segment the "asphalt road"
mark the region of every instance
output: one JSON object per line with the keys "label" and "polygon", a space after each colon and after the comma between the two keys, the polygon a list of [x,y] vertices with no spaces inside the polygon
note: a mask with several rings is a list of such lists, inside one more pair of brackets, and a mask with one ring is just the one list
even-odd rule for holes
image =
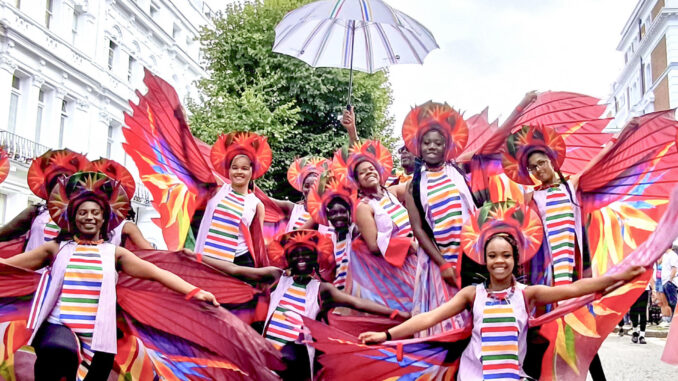
{"label": "asphalt road", "polygon": [[[604,342],[599,352],[600,358],[608,381],[635,381],[644,380],[661,381],[678,380],[678,366],[674,366],[661,362],[660,358],[666,342],[666,338],[647,338],[647,345],[632,344],[630,336],[619,337],[616,333],[612,333]],[[586,380],[591,380],[590,375]]]}

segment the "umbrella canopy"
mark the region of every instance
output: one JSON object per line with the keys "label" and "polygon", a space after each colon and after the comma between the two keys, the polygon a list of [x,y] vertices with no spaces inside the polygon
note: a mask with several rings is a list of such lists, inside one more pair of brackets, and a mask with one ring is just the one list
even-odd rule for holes
{"label": "umbrella canopy", "polygon": [[438,46],[431,32],[415,20],[380,0],[321,0],[289,12],[276,27],[276,36],[273,51],[296,57],[314,67],[328,67],[354,69],[369,73],[373,73],[390,65],[411,63],[422,64],[426,55]]}

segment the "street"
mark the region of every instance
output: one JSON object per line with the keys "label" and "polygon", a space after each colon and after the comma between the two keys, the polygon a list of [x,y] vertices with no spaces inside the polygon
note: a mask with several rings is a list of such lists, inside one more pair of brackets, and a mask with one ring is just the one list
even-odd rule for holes
{"label": "street", "polygon": [[[631,381],[646,380],[675,380],[678,375],[678,367],[661,362],[660,358],[666,342],[666,338],[659,338],[647,337],[647,345],[632,344],[630,336],[619,337],[616,333],[612,333],[604,342],[599,352],[600,357],[608,381],[622,381],[627,380]],[[592,380],[589,375],[586,380]]]}

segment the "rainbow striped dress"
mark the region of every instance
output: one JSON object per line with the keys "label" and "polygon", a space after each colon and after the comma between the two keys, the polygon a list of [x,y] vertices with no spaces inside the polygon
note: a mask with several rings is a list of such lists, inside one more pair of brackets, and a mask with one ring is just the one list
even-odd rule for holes
{"label": "rainbow striped dress", "polygon": [[286,230],[286,232],[297,230],[304,226],[304,224],[312,218],[309,212],[308,212],[303,204],[295,204],[291,212],[288,224]]}
{"label": "rainbow striped dress", "polygon": [[238,245],[238,238],[240,234],[240,224],[243,217],[243,213],[245,205],[245,197],[231,190],[225,196],[218,204],[214,211],[209,229],[204,244],[203,255],[216,259],[234,262]]}
{"label": "rainbow striped dress", "polygon": [[481,331],[481,355],[483,380],[515,380],[520,379],[520,363],[518,345],[518,339],[519,329],[513,308],[508,297],[516,290],[513,288],[506,292],[488,294],[483,311]]}
{"label": "rainbow striped dress", "polygon": [[66,267],[61,293],[57,303],[57,307],[53,310],[53,314],[59,311],[58,319],[54,319],[54,316],[50,317],[52,321],[56,320],[71,329],[79,339],[81,349],[82,361],[78,370],[78,378],[82,379],[86,375],[88,367],[94,354],[91,347],[103,279],[103,270],[100,250],[98,245],[77,245]]}
{"label": "rainbow striped dress", "polygon": [[339,290],[344,291],[346,287],[346,284],[349,266],[349,254],[347,249],[350,238],[347,234],[345,239],[334,244],[334,252],[336,267],[335,271],[336,275],[333,283]]}
{"label": "rainbow striped dress", "polygon": [[57,237],[58,233],[59,235],[60,230],[59,226],[50,218],[44,228],[43,233],[44,240],[45,242],[50,241]]}
{"label": "rainbow striped dress", "polygon": [[397,236],[407,236],[411,234],[412,230],[409,219],[409,216],[405,207],[399,203],[395,197],[387,192],[384,192],[384,194],[378,203],[388,215],[395,226]]}
{"label": "rainbow striped dress", "polygon": [[285,345],[296,341],[301,331],[302,323],[301,317],[306,313],[305,309],[308,284],[301,284],[294,282],[286,289],[283,295],[270,318],[266,331],[265,338],[275,347],[279,350]]}
{"label": "rainbow striped dress", "polygon": [[575,218],[572,204],[567,193],[562,190],[560,186],[547,188],[545,211],[545,218],[544,218],[548,244],[550,248],[553,270],[553,285],[560,285],[572,283],[574,279],[575,251],[576,237],[575,238],[576,227]]}
{"label": "rainbow striped dress", "polygon": [[427,197],[433,224],[432,228],[437,246],[438,246],[444,259],[448,262],[457,263],[461,249],[461,243],[460,236],[463,223],[461,194],[458,189],[444,170],[432,172],[427,172]]}

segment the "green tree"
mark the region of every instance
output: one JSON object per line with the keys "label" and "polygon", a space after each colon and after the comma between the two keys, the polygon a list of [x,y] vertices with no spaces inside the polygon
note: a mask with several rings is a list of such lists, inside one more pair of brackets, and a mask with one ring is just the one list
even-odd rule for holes
{"label": "green tree", "polygon": [[[347,136],[338,118],[346,104],[349,79],[349,70],[322,68],[313,68],[295,58],[272,52],[275,35],[274,28],[287,12],[310,2],[306,0],[251,0],[232,4],[213,19],[214,26],[202,28],[200,40],[207,65],[208,77],[199,81],[200,99],[189,101],[188,107],[191,112],[191,127],[194,135],[211,144],[222,133],[240,130],[252,131],[267,136],[273,151],[274,162],[271,168],[258,185],[275,197],[297,199],[293,189],[285,181],[287,168],[296,156],[316,155],[330,157],[336,149],[347,142]],[[369,75],[364,73],[354,72],[353,103],[355,107],[359,136],[384,140],[388,144],[393,144],[391,125],[393,121],[387,110],[392,101],[392,95],[386,72]]]}

